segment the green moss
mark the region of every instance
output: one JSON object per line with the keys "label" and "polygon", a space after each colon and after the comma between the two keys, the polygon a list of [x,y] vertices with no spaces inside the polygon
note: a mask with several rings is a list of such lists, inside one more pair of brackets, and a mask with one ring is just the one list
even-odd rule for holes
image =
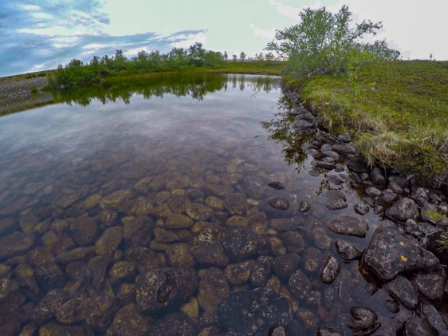
{"label": "green moss", "polygon": [[426,214],[435,222],[436,222],[442,219],[445,219],[447,216],[443,214],[438,213],[440,212],[430,210],[426,210]]}
{"label": "green moss", "polygon": [[348,83],[348,77],[341,74],[315,76],[299,81],[286,77],[284,82],[297,88],[306,106],[318,112],[325,125],[334,133],[348,131],[371,163],[375,161],[415,174],[422,178],[433,178],[447,173],[448,161],[448,62],[420,61],[394,61],[392,62],[372,62],[363,66],[358,70],[355,82]]}

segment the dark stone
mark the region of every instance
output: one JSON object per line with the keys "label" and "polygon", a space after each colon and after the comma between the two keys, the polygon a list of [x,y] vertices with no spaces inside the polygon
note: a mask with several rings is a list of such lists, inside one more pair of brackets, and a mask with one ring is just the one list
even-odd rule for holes
{"label": "dark stone", "polygon": [[[364,158],[360,156],[353,156],[348,160],[346,164],[349,169],[355,172],[360,173],[368,173],[370,172],[370,168],[368,167],[366,162]],[[339,151],[334,148],[334,146],[333,145],[333,150],[337,152]]]}
{"label": "dark stone", "polygon": [[311,204],[310,204],[306,201],[302,201],[299,206],[299,210],[301,213],[305,213],[311,208]]}
{"label": "dark stone", "polygon": [[281,182],[275,181],[270,183],[267,185],[277,190],[285,190],[285,187]]}
{"label": "dark stone", "polygon": [[428,274],[417,274],[413,276],[410,280],[415,287],[417,288],[418,292],[428,299],[431,300],[438,300],[442,298],[444,293],[445,283],[444,279],[441,275],[434,273]]}
{"label": "dark stone", "polygon": [[287,300],[269,288],[258,288],[252,291],[234,292],[229,295],[219,303],[217,313],[217,326],[239,336],[249,336],[258,332],[262,332],[267,335],[270,328],[277,326],[286,326],[292,318],[291,306]]}
{"label": "dark stone", "polygon": [[366,203],[363,202],[355,204],[354,208],[355,212],[361,215],[364,215],[368,213],[370,209],[368,205]]}
{"label": "dark stone", "polygon": [[259,203],[259,207],[260,211],[264,212],[268,215],[270,215],[275,218],[276,217],[289,217],[293,214],[294,206],[289,206],[294,200],[292,196],[286,194],[281,197],[271,197],[263,200]]}
{"label": "dark stone", "polygon": [[129,246],[146,246],[151,238],[153,231],[154,223],[151,217],[145,216],[138,216],[127,222],[123,223],[123,236],[125,243]]}
{"label": "dark stone", "polygon": [[312,239],[314,243],[319,249],[324,250],[328,250],[331,245],[332,240],[331,239],[324,228],[319,226],[314,228],[309,235]]}
{"label": "dark stone", "polygon": [[378,197],[382,195],[380,194],[382,194],[380,190],[374,187],[370,187],[365,190],[366,194],[372,197]]}
{"label": "dark stone", "polygon": [[321,157],[321,153],[315,149],[311,148],[313,149],[310,149],[306,150],[306,153],[312,157],[315,158],[319,158]]}
{"label": "dark stone", "polygon": [[344,181],[340,176],[336,175],[329,175],[327,178],[328,182],[329,182],[335,185],[340,185],[344,183]]}
{"label": "dark stone", "polygon": [[414,316],[405,322],[404,335],[407,336],[437,336],[439,335],[436,331],[431,328],[427,321],[419,317]]}
{"label": "dark stone", "polygon": [[397,201],[399,197],[397,194],[390,191],[385,191],[382,197],[382,200],[387,203],[391,204]]}
{"label": "dark stone", "polygon": [[350,311],[351,317],[346,323],[349,328],[356,334],[361,335],[371,335],[380,327],[380,323],[376,322],[377,320],[377,316],[375,312],[371,309],[367,307],[359,306],[353,306]]}
{"label": "dark stone", "polygon": [[263,287],[266,285],[271,273],[272,258],[267,256],[260,256],[257,260],[255,265],[252,270],[250,277],[250,282],[253,287]]}
{"label": "dark stone", "polygon": [[70,225],[70,230],[73,238],[79,246],[85,246],[92,245],[94,242],[97,234],[98,228],[98,224],[94,218],[88,217],[77,217]]}
{"label": "dark stone", "polygon": [[57,288],[63,288],[66,282],[66,277],[64,273],[59,266],[53,263],[46,263],[38,267],[34,271],[34,275],[39,285],[47,291]]}
{"label": "dark stone", "polygon": [[106,334],[108,336],[129,336],[127,335],[143,336],[145,332],[150,329],[149,318],[139,313],[136,309],[135,304],[129,304],[122,307],[116,314],[114,320],[111,325]]}
{"label": "dark stone", "polygon": [[343,260],[347,261],[351,261],[359,259],[362,257],[362,252],[359,250],[354,246],[344,241],[339,240],[335,240],[335,247],[338,254]]}
{"label": "dark stone", "polygon": [[14,218],[8,218],[4,219],[1,219],[0,222],[0,236],[4,236],[9,234],[15,231],[20,230],[19,222]]}
{"label": "dark stone", "polygon": [[326,162],[327,161],[314,160],[313,162],[316,168],[317,167],[322,168],[327,170],[331,170],[334,169],[335,164],[334,163]]}
{"label": "dark stone", "polygon": [[325,194],[327,198],[326,205],[329,210],[334,210],[341,209],[347,207],[346,199],[344,194],[342,192],[336,191],[329,191]]}
{"label": "dark stone", "polygon": [[299,253],[303,251],[306,246],[305,241],[300,233],[295,231],[287,231],[282,234],[282,237],[283,243],[286,249],[290,252]]}
{"label": "dark stone", "polygon": [[334,151],[322,151],[322,154],[327,157],[331,157],[334,161],[338,161],[340,157],[339,154]]}
{"label": "dark stone", "polygon": [[322,326],[318,328],[317,332],[317,336],[341,336],[337,329],[331,328],[326,326]]}
{"label": "dark stone", "polygon": [[373,183],[377,185],[383,186],[386,185],[386,181],[380,170],[381,169],[374,167],[376,168],[373,168],[370,174],[370,178]]}
{"label": "dark stone", "polygon": [[384,288],[400,303],[408,309],[413,310],[417,309],[418,301],[418,293],[416,289],[409,280],[407,280],[403,275],[398,275],[396,278],[384,285]]}
{"label": "dark stone", "polygon": [[267,192],[264,182],[257,176],[248,176],[244,178],[243,183],[243,187],[248,196],[255,199],[260,199],[266,196],[266,190]]}
{"label": "dark stone", "polygon": [[81,325],[77,325],[73,326],[60,324],[55,322],[51,322],[44,325],[39,328],[39,336],[58,336],[62,335],[67,336],[85,336],[89,335]]}
{"label": "dark stone", "polygon": [[300,263],[300,256],[294,253],[289,253],[284,255],[275,257],[272,262],[272,269],[277,276],[281,279],[288,279],[291,275],[298,267]]}
{"label": "dark stone", "polygon": [[329,229],[334,232],[341,234],[349,235],[364,238],[369,228],[366,222],[358,218],[351,216],[340,216],[333,220],[329,224]]}
{"label": "dark stone", "polygon": [[388,209],[386,211],[386,215],[390,218],[396,220],[400,222],[406,222],[407,219],[417,220],[419,215],[418,207],[414,200],[404,197],[394,204]]}
{"label": "dark stone", "polygon": [[0,238],[0,261],[3,260],[8,259],[12,257],[19,256],[23,255],[33,248],[36,242],[36,236],[32,233],[25,234],[16,230],[15,232]]}
{"label": "dark stone", "polygon": [[435,307],[425,302],[423,303],[422,304],[421,309],[426,318],[427,321],[432,328],[437,331],[440,336],[445,335],[443,336],[448,335],[448,327],[446,323],[440,314]]}
{"label": "dark stone", "polygon": [[233,193],[225,196],[225,201],[224,205],[226,209],[230,214],[235,215],[244,215],[249,206],[246,199],[243,194],[237,193]]}
{"label": "dark stone", "polygon": [[397,274],[408,271],[425,271],[434,268],[439,264],[439,260],[430,252],[420,247],[417,243],[402,236],[397,227],[388,227],[380,226],[374,233],[362,259],[362,263],[382,280],[387,281],[393,279]]}
{"label": "dark stone", "polygon": [[319,249],[318,249],[314,247],[309,247],[303,252],[302,261],[302,266],[304,270],[308,273],[317,273],[320,268],[322,261],[322,254]]}
{"label": "dark stone", "polygon": [[19,289],[19,285],[17,281],[6,278],[0,278],[0,302],[1,302],[8,298],[9,295]]}
{"label": "dark stone", "polygon": [[226,266],[229,261],[227,256],[225,255],[223,247],[221,242],[221,238],[223,234],[223,229],[220,225],[214,224],[208,224],[202,228],[198,235],[194,236],[191,247],[191,252],[193,256],[198,263],[220,266]]}
{"label": "dark stone", "polygon": [[136,264],[139,270],[142,270],[147,267],[157,267],[159,264],[159,260],[156,252],[148,248],[140,246],[134,246],[127,249],[124,254],[125,259]]}
{"label": "dark stone", "polygon": [[161,335],[172,336],[194,336],[198,335],[196,325],[190,317],[183,313],[171,313],[158,320],[153,324],[145,335],[150,336],[157,336]]}
{"label": "dark stone", "polygon": [[91,271],[93,275],[93,278],[92,285],[97,288],[100,288],[104,280],[105,276],[106,270],[111,261],[110,257],[106,256],[97,256],[89,260],[88,265],[88,266]]}
{"label": "dark stone", "polygon": [[235,285],[239,285],[243,284],[249,280],[252,268],[254,267],[256,262],[253,260],[248,260],[243,262],[238,263],[227,266],[224,272],[229,283]]}
{"label": "dark stone", "polygon": [[414,220],[410,219],[408,219],[403,226],[403,229],[405,233],[410,234],[415,237],[420,237],[425,235],[424,231],[421,226],[417,224]]}
{"label": "dark stone", "polygon": [[219,268],[212,267],[203,271],[201,275],[197,297],[201,308],[206,312],[210,311],[214,313],[216,310],[218,303],[228,295],[230,291],[229,285],[226,278],[224,274]]}
{"label": "dark stone", "polygon": [[95,251],[97,255],[105,255],[112,256],[115,251],[121,243],[123,238],[122,234],[122,230],[121,226],[116,226],[107,228],[96,242],[95,245]]}
{"label": "dark stone", "polygon": [[89,304],[86,309],[85,315],[85,319],[86,325],[99,332],[102,331],[106,331],[108,326],[110,325],[119,307],[115,297],[97,289],[94,287],[88,287],[87,290],[89,297],[87,300]]}
{"label": "dark stone", "polygon": [[388,189],[397,194],[399,194],[403,193],[403,190],[400,185],[398,185],[395,181],[394,183],[393,181],[389,183],[388,188]]}
{"label": "dark stone", "polygon": [[394,300],[387,300],[385,303],[386,308],[391,312],[394,313],[398,313],[400,309],[399,306],[399,304]]}
{"label": "dark stone", "polygon": [[287,210],[289,207],[289,201],[285,199],[277,197],[273,197],[268,200],[268,204],[273,208],[277,210]]}
{"label": "dark stone", "polygon": [[233,261],[237,262],[246,260],[252,258],[257,252],[257,238],[255,234],[251,229],[243,227],[228,227],[224,228],[222,238],[222,245],[227,256]]}
{"label": "dark stone", "polygon": [[80,322],[86,319],[88,309],[91,307],[92,303],[89,298],[81,297],[76,297],[58,306],[55,310],[55,318],[59,323],[66,324],[72,324]]}
{"label": "dark stone", "polygon": [[56,259],[57,263],[64,264],[68,264],[71,262],[78,261],[82,261],[89,260],[95,253],[95,249],[92,245],[92,247],[81,247],[73,249],[69,251],[65,251],[60,253],[56,256]]}
{"label": "dark stone", "polygon": [[351,141],[351,137],[350,134],[346,133],[343,133],[337,136],[337,138],[343,142],[345,143],[349,143]]}
{"label": "dark stone", "polygon": [[340,267],[339,263],[336,258],[332,255],[329,255],[325,263],[321,272],[320,277],[321,281],[326,284],[330,284],[335,280],[338,275],[340,271]]}
{"label": "dark stone", "polygon": [[160,312],[165,311],[171,308],[175,308],[185,301],[195,292],[198,285],[198,275],[193,269],[168,267],[162,268],[150,268],[144,273],[138,275],[136,279],[136,302],[139,310],[145,312]]}

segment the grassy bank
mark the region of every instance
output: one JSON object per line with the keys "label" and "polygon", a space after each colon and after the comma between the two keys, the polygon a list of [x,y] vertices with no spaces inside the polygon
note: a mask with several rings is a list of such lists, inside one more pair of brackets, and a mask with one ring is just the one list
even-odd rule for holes
{"label": "grassy bank", "polygon": [[310,109],[318,112],[321,119],[326,127],[336,134],[346,131],[352,135],[356,144],[360,147],[363,153],[371,163],[375,161],[427,178],[441,177],[448,172],[448,62],[422,61],[410,61],[374,62],[362,66],[353,74],[321,75],[297,80],[284,76],[286,84],[299,90],[304,104]]}

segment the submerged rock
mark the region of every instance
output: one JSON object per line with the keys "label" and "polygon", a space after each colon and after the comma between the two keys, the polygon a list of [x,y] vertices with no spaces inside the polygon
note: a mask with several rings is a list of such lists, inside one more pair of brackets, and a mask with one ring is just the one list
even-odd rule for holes
{"label": "submerged rock", "polygon": [[221,270],[217,268],[212,267],[204,271],[201,275],[198,292],[198,300],[201,307],[204,311],[215,311],[219,302],[230,294],[230,289],[228,283],[224,274]]}
{"label": "submerged rock", "polygon": [[364,238],[369,228],[366,222],[358,218],[351,216],[340,216],[333,220],[329,224],[329,229],[334,232],[341,234],[349,235]]}
{"label": "submerged rock", "polygon": [[257,251],[257,238],[255,234],[251,229],[242,227],[231,227],[223,229],[222,241],[222,245],[227,256],[232,260],[237,262],[246,260],[253,257]]}
{"label": "submerged rock", "polygon": [[356,334],[363,335],[370,335],[374,333],[381,325],[377,320],[377,316],[375,312],[371,309],[367,307],[359,306],[353,306],[350,311],[351,317],[346,323],[351,330]]}
{"label": "submerged rock", "polygon": [[289,253],[284,255],[275,257],[272,262],[272,269],[277,276],[281,279],[288,279],[291,275],[298,267],[300,263],[300,256],[294,253]]}
{"label": "submerged rock", "polygon": [[362,263],[382,280],[385,281],[391,280],[400,273],[408,271],[424,271],[432,269],[439,264],[439,260],[430,252],[420,247],[417,243],[402,236],[397,227],[388,227],[380,226],[374,233],[370,242],[362,258]]}
{"label": "submerged rock", "polygon": [[317,336],[341,336],[337,329],[331,328],[326,326],[322,326],[318,328],[317,332]]}
{"label": "submerged rock", "polygon": [[221,242],[221,238],[223,234],[223,229],[220,225],[214,224],[208,224],[202,228],[198,235],[194,236],[191,246],[191,252],[193,256],[198,263],[220,266],[226,266],[229,262],[228,257],[225,255],[223,246]]}
{"label": "submerged rock", "polygon": [[139,313],[136,309],[135,304],[129,304],[122,307],[115,315],[114,319],[112,323],[107,331],[106,336],[126,336],[130,335],[143,336],[150,328],[149,318]]}
{"label": "submerged rock", "polygon": [[239,292],[233,292],[219,303],[217,314],[217,326],[239,336],[250,336],[258,333],[267,334],[270,328],[277,326],[286,326],[292,318],[292,313],[290,304],[286,299],[281,297],[270,288],[258,288],[254,290]]}
{"label": "submerged rock", "polygon": [[336,191],[328,191],[326,195],[327,198],[326,205],[329,210],[334,210],[341,209],[347,207],[346,199],[344,194],[342,192]]}
{"label": "submerged rock", "polygon": [[33,248],[36,242],[36,236],[32,233],[25,234],[21,232],[17,231],[5,236],[0,238],[0,260],[4,260],[13,257],[23,255]]}
{"label": "submerged rock", "polygon": [[418,293],[416,289],[409,280],[407,280],[403,275],[398,275],[396,278],[384,285],[384,288],[399,302],[408,309],[413,310],[417,309],[418,301]]}
{"label": "submerged rock", "polygon": [[198,335],[197,331],[197,327],[193,320],[187,315],[183,313],[171,313],[158,320],[150,327],[148,331],[145,335],[148,336],[157,336],[161,335],[168,336],[194,336]]}
{"label": "submerged rock", "polygon": [[261,256],[257,259],[256,263],[252,269],[250,277],[250,281],[252,286],[255,287],[263,287],[266,285],[270,275],[271,274],[272,258],[268,256]]}
{"label": "submerged rock", "polygon": [[255,199],[260,199],[266,196],[267,188],[265,187],[265,183],[262,181],[260,177],[256,176],[246,176],[243,181],[243,187],[248,196]]}
{"label": "submerged rock", "polygon": [[341,258],[346,261],[351,261],[359,259],[362,257],[362,252],[360,251],[354,246],[344,241],[339,240],[335,240],[335,245],[336,251]]}

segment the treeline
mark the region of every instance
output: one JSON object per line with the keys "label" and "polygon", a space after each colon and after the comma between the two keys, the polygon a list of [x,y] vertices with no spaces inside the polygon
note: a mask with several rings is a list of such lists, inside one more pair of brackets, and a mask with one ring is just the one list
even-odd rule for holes
{"label": "treeline", "polygon": [[[224,68],[228,62],[228,56],[226,52],[223,53],[206,50],[203,48],[201,43],[196,43],[187,49],[179,48],[173,48],[170,52],[163,54],[158,51],[150,52],[141,51],[134,57],[128,58],[124,55],[122,50],[117,50],[114,57],[110,57],[106,55],[102,57],[94,56],[90,63],[84,64],[81,60],[73,59],[64,67],[60,64],[56,71],[49,75],[49,87],[56,88],[76,86],[81,84],[98,82],[102,79],[112,76],[121,75],[130,75],[148,72],[173,72],[194,70],[199,68],[210,69],[217,69]],[[274,59],[272,54],[267,54],[266,59],[267,65],[275,64]],[[240,55],[240,61],[245,61],[246,55],[243,51]],[[233,61],[238,62],[237,56],[233,55]],[[258,56],[256,60],[260,61],[262,57]]]}

